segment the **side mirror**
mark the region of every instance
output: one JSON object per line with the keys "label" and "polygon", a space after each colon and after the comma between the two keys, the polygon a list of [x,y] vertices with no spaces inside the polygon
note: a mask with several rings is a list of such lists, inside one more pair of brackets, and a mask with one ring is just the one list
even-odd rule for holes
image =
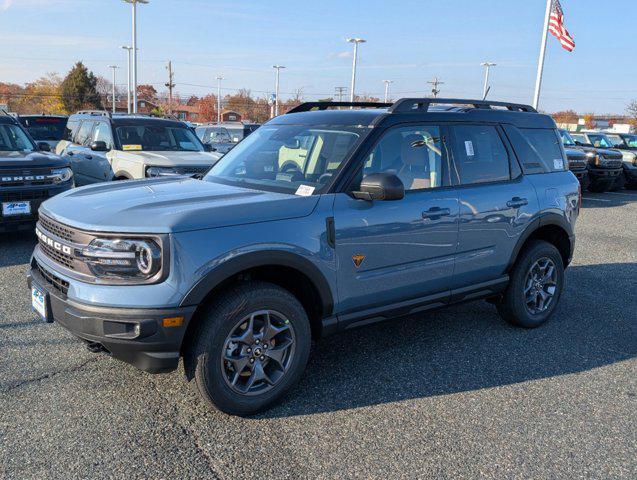
{"label": "side mirror", "polygon": [[354,198],[370,201],[375,200],[399,200],[404,198],[405,194],[404,186],[401,180],[395,174],[383,172],[385,173],[379,173],[371,174],[364,177],[361,183],[359,191],[352,192]]}
{"label": "side mirror", "polygon": [[204,143],[204,151],[209,152],[216,152],[217,150],[217,149],[213,147],[210,143]]}
{"label": "side mirror", "polygon": [[37,142],[37,146],[40,151],[47,152],[51,152],[51,148],[49,144],[46,142],[44,142],[40,141],[42,142]]}
{"label": "side mirror", "polygon": [[583,146],[582,142],[581,142],[577,140],[575,140],[575,144],[578,146]]}
{"label": "side mirror", "polygon": [[91,150],[99,152],[104,152],[108,151],[108,147],[104,141],[95,141],[90,145]]}

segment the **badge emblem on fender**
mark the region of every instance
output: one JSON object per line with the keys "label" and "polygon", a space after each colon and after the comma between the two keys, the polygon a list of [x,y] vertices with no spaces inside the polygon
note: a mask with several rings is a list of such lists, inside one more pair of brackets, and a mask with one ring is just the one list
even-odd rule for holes
{"label": "badge emblem on fender", "polygon": [[355,254],[357,255],[353,255],[352,258],[353,262],[357,269],[358,268],[359,268],[365,258],[365,255],[359,254]]}

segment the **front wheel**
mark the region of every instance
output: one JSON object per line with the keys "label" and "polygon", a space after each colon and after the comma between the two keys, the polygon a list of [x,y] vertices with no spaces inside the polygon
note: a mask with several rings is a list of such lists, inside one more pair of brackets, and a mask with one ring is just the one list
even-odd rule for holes
{"label": "front wheel", "polygon": [[308,317],[299,301],[289,292],[273,284],[255,282],[234,287],[226,291],[219,300],[211,303],[201,321],[190,360],[195,367],[194,375],[197,387],[203,398],[220,410],[233,415],[251,415],[265,410],[284,396],[300,380],[309,356],[311,335]]}
{"label": "front wheel", "polygon": [[502,300],[497,306],[500,315],[508,322],[513,325],[528,328],[535,328],[546,322],[556,309],[564,284],[564,267],[562,257],[555,246],[547,242],[539,240],[533,240],[521,254],[510,275],[510,281]]}

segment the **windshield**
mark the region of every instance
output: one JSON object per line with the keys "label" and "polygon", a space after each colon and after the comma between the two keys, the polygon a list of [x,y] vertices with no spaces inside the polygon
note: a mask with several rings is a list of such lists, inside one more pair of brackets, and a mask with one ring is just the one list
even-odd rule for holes
{"label": "windshield", "polygon": [[15,125],[3,124],[5,125],[0,125],[0,151],[25,151],[32,152],[36,150],[35,146],[23,130],[19,126]]}
{"label": "windshield", "polygon": [[259,189],[293,193],[303,185],[303,192],[320,193],[327,185],[342,165],[345,159],[368,129],[364,127],[324,127],[283,125],[261,127],[240,143],[220,160],[210,171],[204,179],[208,181],[216,181]]}
{"label": "windshield", "polygon": [[576,145],[574,140],[568,132],[564,130],[560,130],[559,132],[561,137],[562,142],[564,146],[574,146]]}
{"label": "windshield", "polygon": [[627,146],[631,148],[637,148],[637,135],[623,135],[623,139]]}
{"label": "windshield", "polygon": [[214,128],[198,127],[196,130],[197,136],[205,143],[231,143],[232,141],[230,135],[226,129],[218,127]]}
{"label": "windshield", "polygon": [[584,135],[580,134],[571,134],[571,138],[580,143],[586,145],[590,145],[588,141]]}
{"label": "windshield", "polygon": [[31,135],[36,141],[58,141],[62,139],[64,135],[66,123],[66,118],[50,117],[33,117],[31,118],[22,118],[20,119]]}
{"label": "windshield", "polygon": [[620,147],[624,145],[624,141],[620,135],[612,134],[606,134],[606,138],[611,142],[614,147]]}
{"label": "windshield", "polygon": [[172,127],[157,125],[133,125],[129,126],[120,126],[116,128],[116,133],[123,151],[180,151],[203,152],[204,148],[202,144],[192,130],[186,127]]}
{"label": "windshield", "polygon": [[613,148],[613,143],[605,135],[599,134],[589,134],[588,136],[591,143],[597,148]]}

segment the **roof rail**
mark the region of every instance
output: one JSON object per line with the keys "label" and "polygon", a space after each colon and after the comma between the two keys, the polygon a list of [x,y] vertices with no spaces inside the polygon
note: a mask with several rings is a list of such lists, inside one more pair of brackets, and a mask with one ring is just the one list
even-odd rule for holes
{"label": "roof rail", "polygon": [[76,114],[80,114],[98,116],[104,116],[111,117],[111,113],[105,110],[82,110],[77,112],[76,113]]}
{"label": "roof rail", "polygon": [[403,113],[408,112],[428,112],[430,105],[458,105],[456,106],[469,105],[479,109],[492,109],[492,107],[503,107],[510,111],[515,111],[537,113],[536,109],[529,105],[506,102],[502,102],[483,100],[461,99],[439,98],[406,98],[396,101],[389,109],[389,113],[394,113],[399,112]]}
{"label": "roof rail", "polygon": [[391,106],[391,103],[370,102],[334,102],[320,101],[318,102],[306,102],[299,105],[286,112],[286,114],[293,113],[305,112],[313,110],[325,110],[329,108],[344,107],[374,108],[387,108]]}

